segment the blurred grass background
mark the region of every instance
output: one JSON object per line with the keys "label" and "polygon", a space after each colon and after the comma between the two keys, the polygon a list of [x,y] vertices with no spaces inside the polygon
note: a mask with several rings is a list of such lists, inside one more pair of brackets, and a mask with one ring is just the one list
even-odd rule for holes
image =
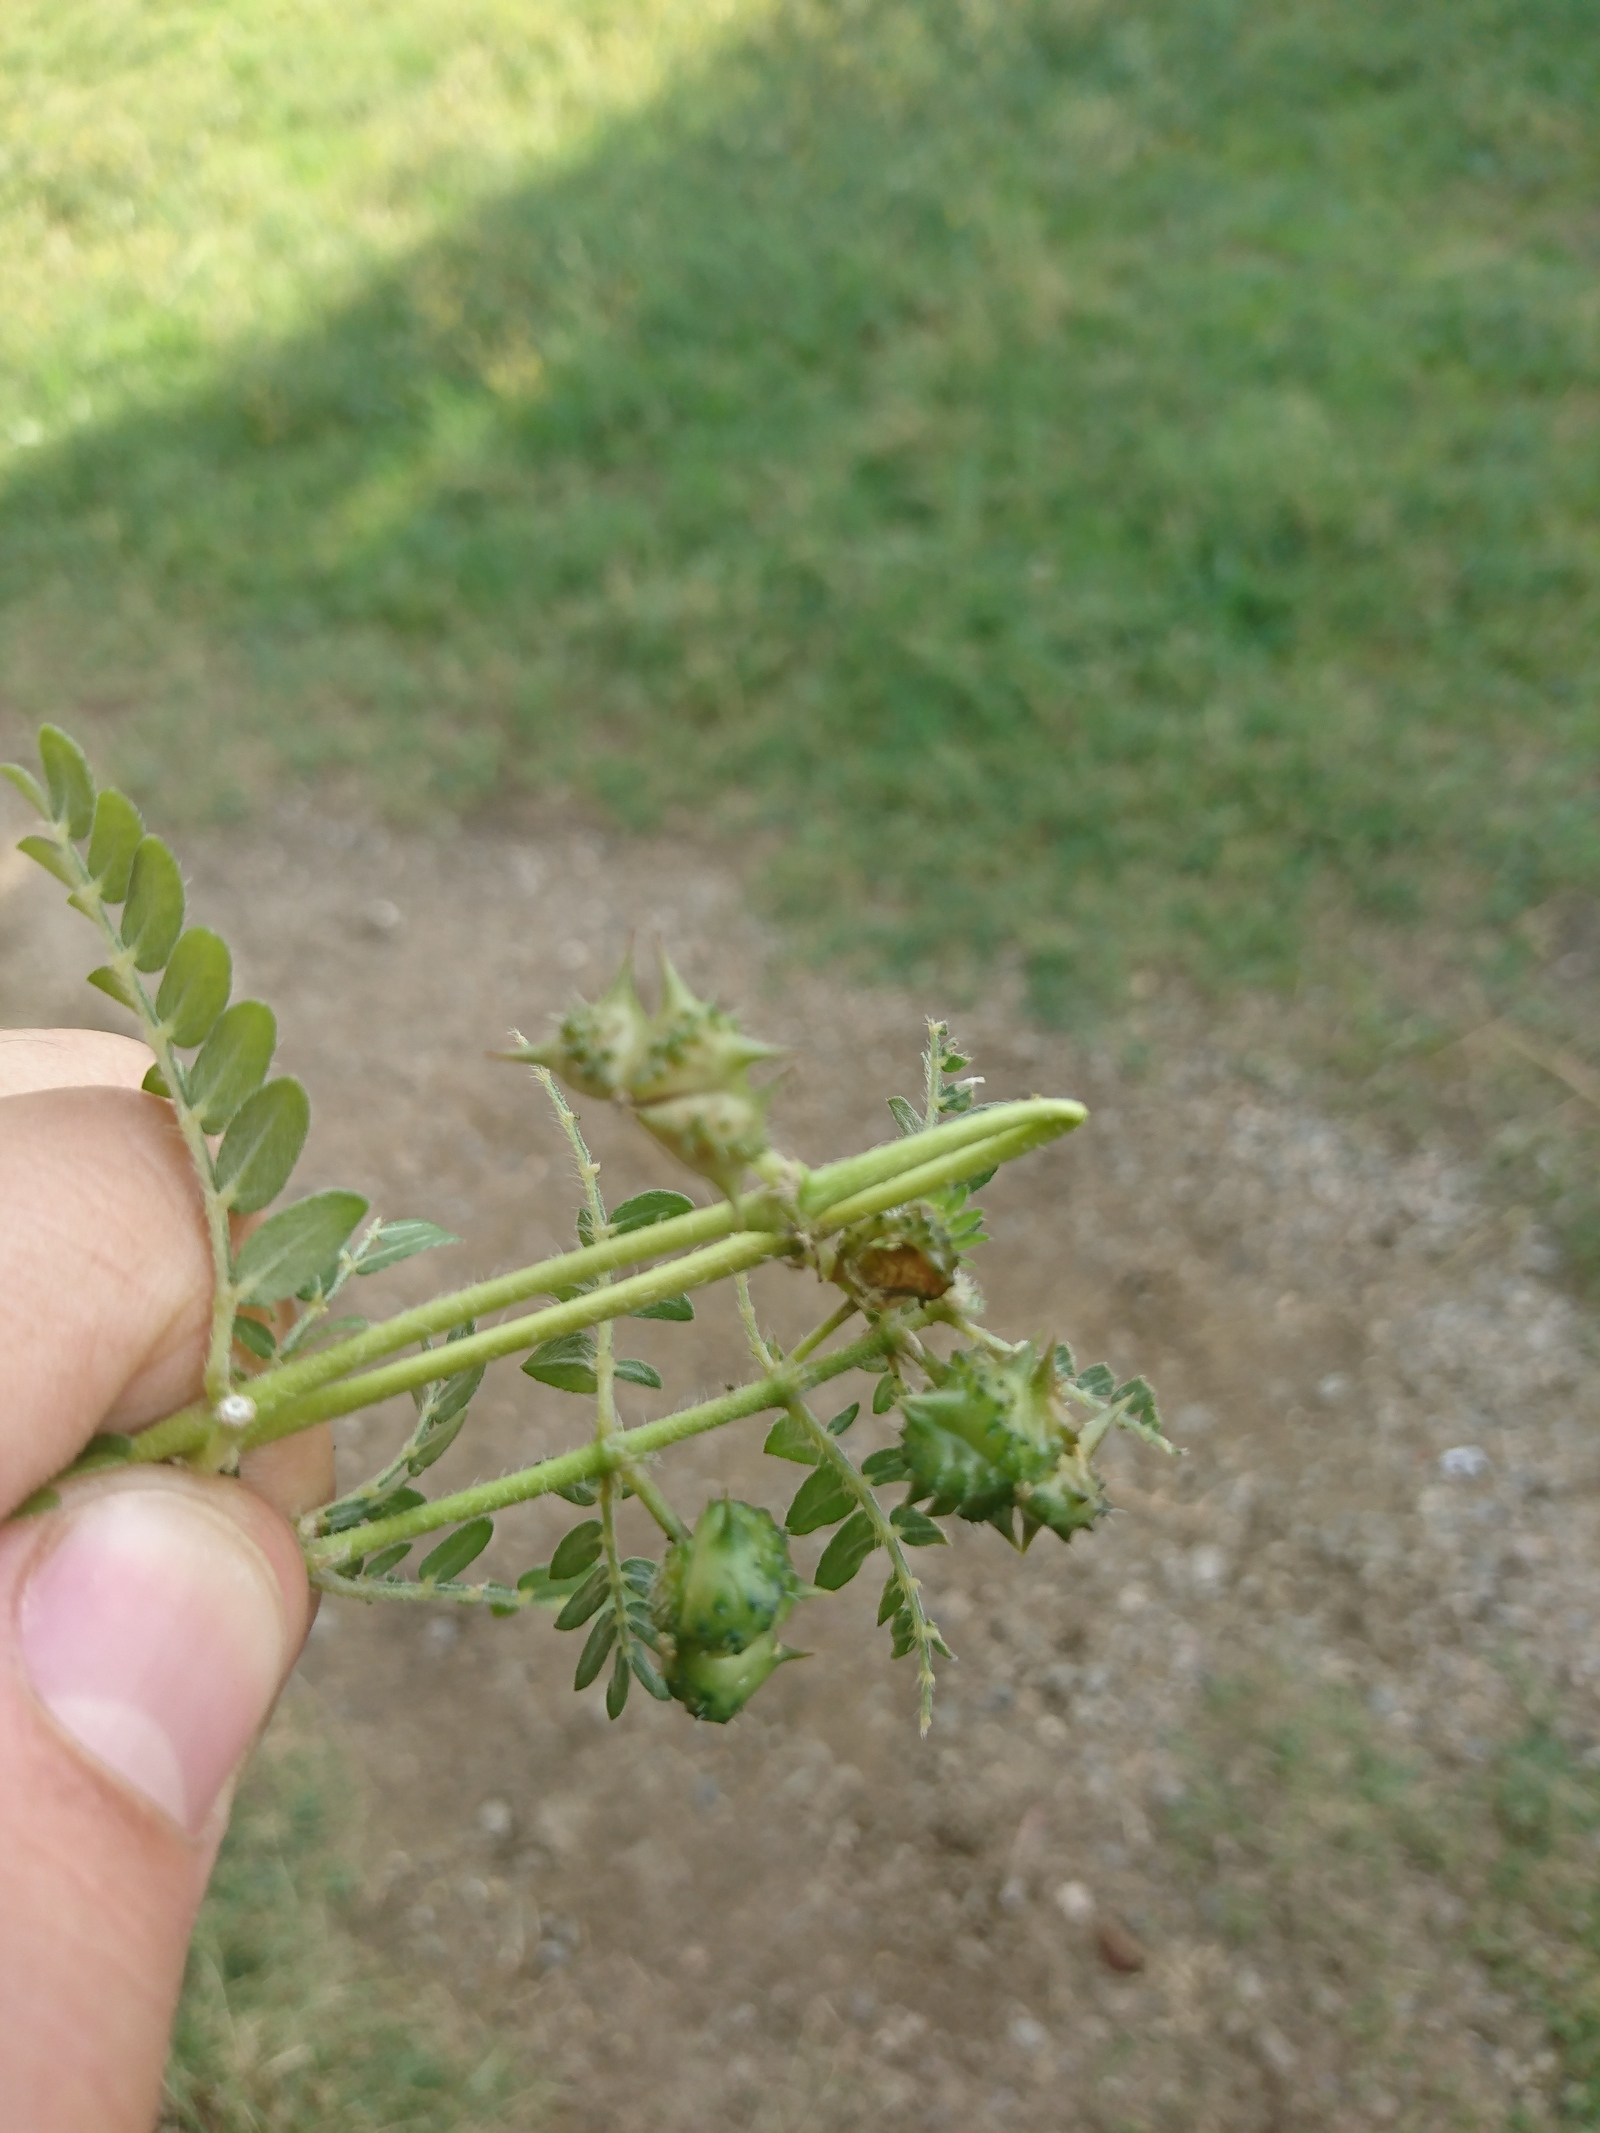
{"label": "blurred grass background", "polygon": [[[1470,1031],[1506,1039],[1462,1118],[1524,1201],[1552,1222],[1579,1280],[1600,1280],[1595,1055],[1600,1042],[1600,278],[1600,44],[1591,0],[1147,0],[377,0],[353,15],[298,0],[12,0],[0,16],[0,718],[65,721],[164,816],[242,814],[280,779],[328,780],[412,819],[520,795],[735,839],[803,946],[917,978],[1008,970],[1046,1021],[1112,1015],[1158,980],[1298,989],[1351,1088],[1451,1110],[1437,1062]],[[242,1817],[197,1958],[174,2077],[175,2125],[274,2125],[285,2093],[330,2123],[433,2125],[435,2075],[345,2034],[359,1964],[291,1776],[266,1774]],[[1507,1888],[1548,1909],[1561,1841],[1501,1818]],[[296,1905],[315,1907],[332,1996],[282,1999]],[[1593,2084],[1595,2028],[1580,2008],[1572,2079]],[[447,2097],[472,2068],[442,2042]]]}

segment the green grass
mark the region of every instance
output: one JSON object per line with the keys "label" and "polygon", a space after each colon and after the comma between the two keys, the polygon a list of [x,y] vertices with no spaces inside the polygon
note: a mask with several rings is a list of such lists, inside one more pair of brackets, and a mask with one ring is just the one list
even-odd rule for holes
{"label": "green grass", "polygon": [[[1380,1740],[1368,1715],[1351,1696],[1260,1675],[1217,1683],[1183,1747],[1187,1791],[1165,1822],[1175,1867],[1194,1889],[1207,1929],[1246,1958],[1288,1969],[1297,2006],[1311,2005],[1345,2042],[1347,2063],[1374,2092],[1398,2087],[1412,2097],[1408,2125],[1476,2124],[1472,2040],[1413,2017],[1416,1999],[1435,1983],[1442,1949],[1473,1955],[1495,1985],[1537,2020],[1556,2065],[1547,2082],[1555,2112],[1535,2123],[1600,2129],[1600,1766],[1578,1756],[1537,1712],[1478,1769],[1447,1774]],[[1534,2123],[1515,2114],[1507,2133]]]}
{"label": "green grass", "polygon": [[263,775],[358,768],[398,805],[572,790],[634,825],[692,812],[777,834],[768,887],[812,939],[915,969],[1018,956],[1038,1010],[1058,1019],[1147,960],[1245,981],[1282,981],[1318,920],[1429,917],[1490,932],[1558,893],[1600,890],[1595,692],[1600,662],[1600,349],[1592,205],[1600,175],[1600,46],[1587,0],[1313,0],[957,5],[951,0],[728,0],[719,12],[656,0],[572,8],[386,0],[353,18],[293,4],[74,7],[28,1],[5,16],[8,405],[0,557],[12,709],[113,726],[124,769],[199,806],[242,807]]}
{"label": "green grass", "polygon": [[330,1750],[274,1736],[246,1780],[195,1937],[173,2046],[161,2133],[487,2133],[524,2132],[539,2114],[505,2044],[493,2049],[482,2032],[472,2035],[398,1967],[391,1971],[355,1934],[349,1921],[353,1848],[347,1778]]}

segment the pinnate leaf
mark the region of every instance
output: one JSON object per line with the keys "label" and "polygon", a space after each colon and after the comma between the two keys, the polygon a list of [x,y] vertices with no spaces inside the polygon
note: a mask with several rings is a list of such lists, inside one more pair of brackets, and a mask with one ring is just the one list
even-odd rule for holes
{"label": "pinnate leaf", "polygon": [[206,1133],[219,1133],[229,1125],[243,1104],[263,1085],[276,1045],[276,1023],[271,1009],[259,1001],[243,1000],[223,1012],[186,1075],[188,1098]]}
{"label": "pinnate leaf", "polygon": [[855,1498],[833,1466],[820,1466],[802,1484],[789,1510],[786,1521],[787,1530],[793,1535],[802,1535],[844,1519],[855,1505]]}
{"label": "pinnate leaf", "polygon": [[852,1580],[877,1544],[872,1522],[864,1510],[858,1508],[831,1539],[818,1564],[813,1581],[821,1589],[831,1591],[840,1589]]}
{"label": "pinnate leaf", "polygon": [[537,1381],[561,1390],[582,1394],[592,1394],[597,1388],[593,1364],[594,1336],[586,1330],[555,1337],[537,1346],[521,1365],[522,1371]]}
{"label": "pinnate leaf", "polygon": [[910,1504],[902,1504],[891,1512],[891,1522],[898,1532],[904,1545],[914,1547],[947,1544],[947,1536],[934,1520]]}
{"label": "pinnate leaf", "polygon": [[293,1296],[329,1268],[367,1211],[368,1203],[360,1194],[330,1189],[310,1196],[272,1215],[244,1241],[237,1256],[235,1275],[242,1303],[272,1305]]}
{"label": "pinnate leaf", "polygon": [[571,1578],[587,1572],[599,1559],[603,1543],[602,1525],[597,1519],[581,1523],[566,1534],[556,1550],[549,1567],[549,1574],[554,1581]]}
{"label": "pinnate leaf", "polygon": [[39,737],[40,756],[44,768],[51,815],[66,828],[71,838],[80,839],[90,834],[95,812],[95,785],[86,758],[76,742],[62,730],[49,724],[42,726]]}
{"label": "pinnate leaf", "polygon": [[614,1721],[619,1718],[626,1704],[632,1678],[626,1650],[619,1648],[613,1666],[612,1676],[607,1688],[605,1706],[609,1718]]}
{"label": "pinnate leaf", "polygon": [[454,1578],[483,1552],[492,1537],[493,1520],[484,1515],[458,1528],[423,1560],[418,1569],[418,1579],[427,1582]]}
{"label": "pinnate leaf", "polygon": [[682,1322],[692,1321],[695,1315],[693,1305],[685,1293],[661,1299],[627,1315],[637,1319]]}
{"label": "pinnate leaf", "polygon": [[88,973],[87,982],[130,1011],[138,1013],[136,1001],[131,988],[123,977],[111,966],[101,966]]}
{"label": "pinnate leaf", "polygon": [[54,840],[33,833],[19,839],[17,849],[33,860],[69,888],[77,888],[77,877],[71,862]]}
{"label": "pinnate leaf", "polygon": [[171,955],[182,931],[185,906],[184,890],[178,864],[167,844],[153,835],[143,837],[134,852],[122,921],[122,936],[139,970],[148,972],[160,969]]}
{"label": "pinnate leaf", "polygon": [[354,1271],[361,1275],[369,1275],[385,1270],[423,1251],[461,1242],[458,1236],[429,1221],[421,1219],[402,1219],[382,1224],[361,1254]]}
{"label": "pinnate leaf", "polygon": [[615,1614],[609,1611],[596,1621],[585,1642],[574,1676],[574,1688],[579,1691],[590,1685],[598,1675],[616,1640],[617,1626]]}
{"label": "pinnate leaf", "polygon": [[171,1043],[184,1048],[199,1045],[209,1033],[226,1006],[231,986],[231,956],[225,943],[210,929],[196,926],[183,933],[166,966],[155,1003],[158,1016],[167,1027]]}
{"label": "pinnate leaf", "polygon": [[41,817],[49,818],[50,808],[45,793],[30,771],[17,764],[0,764],[0,774],[16,789]]}
{"label": "pinnate leaf", "polygon": [[768,1433],[763,1449],[767,1454],[812,1467],[817,1466],[820,1456],[814,1446],[808,1433],[796,1419],[786,1413],[781,1414]]}
{"label": "pinnate leaf", "polygon": [[663,1382],[658,1372],[648,1363],[636,1358],[622,1358],[615,1363],[614,1374],[617,1380],[651,1389],[661,1389]]}
{"label": "pinnate leaf", "polygon": [[145,831],[138,809],[119,791],[108,788],[100,793],[96,802],[87,855],[87,869],[98,885],[102,898],[109,903],[121,903],[127,895],[135,853]]}
{"label": "pinnate leaf", "polygon": [[282,1077],[261,1088],[240,1107],[221,1144],[216,1159],[217,1186],[231,1208],[239,1212],[254,1212],[270,1203],[286,1183],[302,1150],[309,1124],[309,1101],[302,1085],[292,1077]]}
{"label": "pinnate leaf", "polygon": [[555,1626],[558,1630],[569,1631],[580,1626],[591,1617],[606,1599],[608,1592],[608,1569],[601,1563],[568,1599],[557,1616]]}
{"label": "pinnate leaf", "polygon": [[681,1192],[658,1188],[645,1191],[624,1202],[609,1217],[609,1227],[616,1233],[629,1233],[694,1211],[695,1203]]}

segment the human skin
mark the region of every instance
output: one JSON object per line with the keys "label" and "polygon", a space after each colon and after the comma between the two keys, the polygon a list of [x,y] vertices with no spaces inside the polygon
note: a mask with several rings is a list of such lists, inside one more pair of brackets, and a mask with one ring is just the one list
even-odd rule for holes
{"label": "human skin", "polygon": [[[88,1479],[64,1489],[60,1508],[0,1528],[0,2119],[15,2133],[148,2133],[158,2109],[163,2062],[190,1932],[227,1820],[233,1785],[303,1643],[312,1604],[289,1516],[328,1495],[332,1455],[326,1432],[311,1432],[256,1455],[239,1481],[151,1467]],[[138,1089],[151,1057],[142,1045],[101,1032],[0,1032],[0,1518],[60,1470],[97,1430],[134,1431],[198,1396],[209,1323],[211,1271],[197,1186],[167,1106]]]}

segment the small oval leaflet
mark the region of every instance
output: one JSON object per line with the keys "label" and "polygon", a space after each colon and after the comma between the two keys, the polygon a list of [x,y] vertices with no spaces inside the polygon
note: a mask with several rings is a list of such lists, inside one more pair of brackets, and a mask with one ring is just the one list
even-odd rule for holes
{"label": "small oval leaflet", "polygon": [[138,1013],[137,1004],[132,991],[120,973],[110,966],[100,966],[88,974],[87,982],[131,1012]]}
{"label": "small oval leaflet", "polygon": [[205,927],[196,926],[184,931],[166,966],[156,1000],[157,1015],[168,1028],[171,1042],[184,1049],[201,1044],[227,1005],[232,976],[231,955],[219,936]]}
{"label": "small oval leaflet", "polygon": [[602,1528],[598,1519],[581,1523],[566,1534],[556,1550],[549,1566],[549,1577],[554,1580],[562,1580],[578,1576],[588,1571],[599,1559],[603,1542]]}
{"label": "small oval leaflet", "polygon": [[97,881],[102,898],[109,903],[121,903],[127,896],[134,857],[145,830],[138,809],[119,791],[109,788],[100,792],[95,808],[86,861],[90,875]]}
{"label": "small oval leaflet", "polygon": [[617,1627],[615,1613],[608,1611],[595,1622],[585,1643],[574,1676],[574,1689],[581,1690],[591,1684],[597,1676],[616,1639]]}
{"label": "small oval leaflet", "polygon": [[276,1044],[276,1022],[271,1009],[259,1001],[244,1000],[224,1011],[186,1075],[190,1102],[206,1132],[218,1133],[227,1127],[242,1105],[264,1082]]}
{"label": "small oval leaflet", "polygon": [[240,1107],[223,1140],[216,1159],[216,1174],[219,1191],[234,1211],[249,1213],[268,1205],[287,1182],[302,1149],[309,1124],[309,1101],[301,1084],[292,1077],[281,1077],[260,1089]]}
{"label": "small oval leaflet", "polygon": [[52,839],[31,834],[18,840],[17,849],[33,860],[69,888],[76,889],[77,881],[71,862]]}
{"label": "small oval leaflet", "polygon": [[59,728],[46,723],[39,732],[39,747],[52,814],[74,840],[86,837],[91,832],[95,810],[95,783],[83,752],[73,740]]}
{"label": "small oval leaflet", "polygon": [[370,1275],[387,1269],[423,1251],[461,1242],[460,1237],[425,1219],[403,1219],[383,1223],[360,1256],[354,1271],[361,1275]]}
{"label": "small oval leaflet", "polygon": [[460,1527],[422,1560],[417,1574],[420,1581],[431,1582],[454,1578],[483,1552],[492,1537],[494,1521],[487,1516],[477,1518]]}
{"label": "small oval leaflet", "polygon": [[133,858],[121,931],[138,969],[149,973],[162,967],[171,955],[182,930],[185,902],[182,878],[172,852],[159,838],[147,835],[140,841]]}
{"label": "small oval leaflet", "polygon": [[247,1238],[238,1253],[235,1272],[242,1303],[268,1305],[284,1301],[327,1271],[365,1214],[369,1203],[359,1194],[330,1189],[313,1195],[273,1214]]}
{"label": "small oval leaflet", "polygon": [[611,1678],[607,1688],[605,1706],[609,1718],[614,1721],[620,1716],[626,1704],[631,1680],[627,1651],[618,1648]]}
{"label": "small oval leaflet", "polygon": [[855,1505],[855,1498],[834,1468],[830,1465],[817,1468],[802,1484],[789,1509],[785,1525],[791,1534],[802,1535],[844,1519]]}
{"label": "small oval leaflet", "polygon": [[684,1194],[669,1189],[655,1188],[641,1193],[622,1203],[610,1216],[609,1227],[615,1234],[625,1234],[696,1211],[695,1203]]}
{"label": "small oval leaflet", "polygon": [[858,1508],[831,1539],[814,1573],[813,1582],[823,1590],[838,1590],[851,1581],[877,1545],[872,1523],[865,1511]]}

